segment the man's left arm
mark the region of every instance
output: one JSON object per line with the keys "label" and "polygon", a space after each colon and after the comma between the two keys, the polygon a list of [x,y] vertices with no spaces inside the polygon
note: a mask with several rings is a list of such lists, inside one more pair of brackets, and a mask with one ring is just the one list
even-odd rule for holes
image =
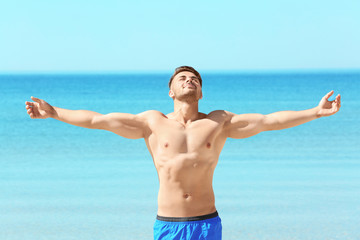
{"label": "man's left arm", "polygon": [[232,138],[244,138],[252,136],[264,131],[279,130],[294,127],[324,116],[329,116],[334,114],[340,110],[341,104],[341,98],[340,94],[336,96],[335,100],[331,101],[328,100],[330,96],[335,92],[330,90],[321,100],[318,106],[310,109],[299,111],[281,111],[272,113],[267,115],[257,114],[249,114],[233,115],[227,125],[228,132],[228,136]]}
{"label": "man's left arm", "polygon": [[332,115],[339,111],[341,102],[341,97],[339,93],[336,97],[335,100],[331,101],[328,100],[330,96],[335,92],[331,91],[325,95],[321,100],[318,106],[310,109],[299,111],[282,111],[273,113],[266,115],[266,121],[263,123],[267,126],[264,126],[266,130],[279,130],[294,127],[305,123],[318,118]]}

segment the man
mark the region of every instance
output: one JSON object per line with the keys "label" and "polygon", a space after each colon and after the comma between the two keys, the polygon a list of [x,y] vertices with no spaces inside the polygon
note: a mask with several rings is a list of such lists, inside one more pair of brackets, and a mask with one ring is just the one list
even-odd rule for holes
{"label": "man", "polygon": [[176,69],[169,82],[169,96],[174,100],[174,112],[165,115],[160,112],[152,110],[135,115],[124,113],[111,113],[106,115],[86,110],[67,110],[52,106],[43,100],[32,97],[33,102],[26,102],[26,109],[31,118],[53,118],[74,125],[87,128],[108,130],[126,138],[136,139],[144,138],[157,170],[160,184],[158,199],[158,215],[154,227],[154,239],[221,239],[222,225],[215,206],[215,198],[212,186],[213,175],[221,151],[227,138],[248,138],[263,131],[278,130],[293,127],[321,117],[335,114],[340,108],[340,95],[337,95],[334,101],[327,101],[334,91],[331,91],[322,98],[318,106],[302,111],[284,111],[272,113],[267,115],[257,114],[242,114],[238,115],[227,111],[219,110],[206,114],[199,112],[198,107],[198,102],[202,97],[202,80],[200,75],[193,67],[183,66]]}

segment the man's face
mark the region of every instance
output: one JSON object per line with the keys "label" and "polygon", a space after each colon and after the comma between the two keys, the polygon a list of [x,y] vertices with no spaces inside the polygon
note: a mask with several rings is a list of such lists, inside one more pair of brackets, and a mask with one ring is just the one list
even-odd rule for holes
{"label": "man's face", "polygon": [[181,101],[197,101],[202,98],[202,90],[199,79],[198,79],[194,73],[186,71],[176,74],[172,82],[170,91],[169,92],[169,96],[174,99],[177,99]]}

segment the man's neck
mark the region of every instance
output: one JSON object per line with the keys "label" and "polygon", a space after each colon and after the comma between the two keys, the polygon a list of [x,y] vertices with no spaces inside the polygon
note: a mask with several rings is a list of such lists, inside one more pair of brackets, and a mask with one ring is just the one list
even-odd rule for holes
{"label": "man's neck", "polygon": [[190,123],[198,119],[200,115],[198,111],[198,101],[190,102],[185,102],[179,101],[175,99],[174,102],[174,109],[173,118],[179,122],[185,125],[188,123]]}

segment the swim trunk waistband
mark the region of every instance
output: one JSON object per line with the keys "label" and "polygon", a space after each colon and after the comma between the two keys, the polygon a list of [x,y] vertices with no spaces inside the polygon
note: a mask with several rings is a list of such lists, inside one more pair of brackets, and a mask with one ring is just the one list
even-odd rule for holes
{"label": "swim trunk waistband", "polygon": [[157,215],[156,219],[161,221],[172,222],[184,222],[195,221],[199,221],[214,218],[218,216],[218,212],[216,211],[213,213],[209,214],[200,216],[188,217],[165,217]]}

